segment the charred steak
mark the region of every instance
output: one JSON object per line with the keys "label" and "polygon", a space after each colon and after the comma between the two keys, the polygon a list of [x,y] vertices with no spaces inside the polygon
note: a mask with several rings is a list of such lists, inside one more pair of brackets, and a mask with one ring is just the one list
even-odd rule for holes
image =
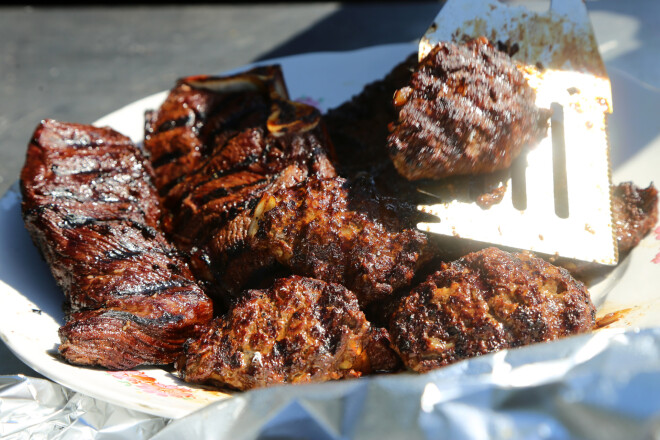
{"label": "charred steak", "polygon": [[250,290],[236,302],[227,314],[212,321],[199,338],[188,342],[184,355],[176,363],[185,381],[201,383],[207,382],[220,386],[242,390],[279,384],[317,382],[353,377],[377,371],[390,371],[398,367],[399,360],[389,346],[387,332],[372,327],[359,308],[356,297],[343,286],[303,277],[294,276],[277,280],[269,290]]}
{"label": "charred steak", "polygon": [[407,367],[418,372],[424,372],[463,359],[499,350],[558,338],[591,330],[595,323],[595,308],[584,285],[572,278],[567,271],[527,254],[511,254],[495,248],[488,248],[471,254],[451,263],[442,265],[441,269],[403,298],[391,318],[389,329],[395,347]]}
{"label": "charred steak", "polygon": [[60,328],[60,354],[71,363],[125,369],[143,365],[171,363],[178,356],[186,339],[194,335],[195,327],[212,319],[212,304],[195,282],[188,268],[158,229],[160,213],[157,194],[151,183],[152,171],[148,162],[128,138],[110,129],[46,120],[38,126],[28,147],[26,162],[21,174],[22,210],[26,226],[39,250],[49,265],[57,283],[63,289],[70,306],[66,324]]}
{"label": "charred steak", "polygon": [[145,134],[145,148],[149,152],[155,173],[155,185],[163,195],[184,176],[197,169],[213,150],[215,146],[223,143],[221,138],[229,132],[234,133],[253,126],[256,121],[260,121],[270,113],[269,98],[271,94],[286,99],[287,93],[281,72],[278,66],[268,66],[254,69],[248,72],[228,77],[194,76],[179,80],[159,109],[146,113]]}
{"label": "charred steak", "polygon": [[547,133],[548,112],[535,107],[535,92],[527,83],[523,75],[507,55],[495,49],[484,37],[462,44],[440,43],[419,63],[408,86],[399,89],[393,97],[398,116],[392,124],[388,141],[389,154],[399,172],[409,180],[438,179],[454,175],[480,174],[507,168],[526,144],[535,143]]}
{"label": "charred steak", "polygon": [[218,302],[229,303],[228,298],[240,293],[258,271],[266,270],[275,263],[271,256],[246,251],[247,228],[251,221],[249,213],[263,193],[296,184],[310,176],[331,177],[336,174],[330,159],[333,150],[319,112],[313,107],[288,100],[279,67],[270,66],[227,77],[194,77],[181,79],[160,109],[148,115],[145,145],[150,154],[157,175],[156,184],[163,200],[165,209],[164,228],[179,248],[190,254],[192,268]]}

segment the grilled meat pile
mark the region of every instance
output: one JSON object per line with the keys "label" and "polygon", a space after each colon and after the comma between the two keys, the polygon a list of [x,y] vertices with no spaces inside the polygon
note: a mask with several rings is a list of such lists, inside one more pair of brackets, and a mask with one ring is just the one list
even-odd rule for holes
{"label": "grilled meat pile", "polygon": [[50,266],[55,279],[66,295],[70,308],[65,325],[60,328],[60,354],[71,363],[123,369],[144,365],[171,363],[180,354],[184,342],[195,335],[195,327],[212,319],[212,303],[197,285],[184,261],[158,230],[160,211],[157,196],[151,182],[151,166],[129,139],[113,130],[46,120],[38,126],[29,145],[26,162],[21,174],[22,208],[25,224],[39,250]]}
{"label": "grilled meat pile", "polygon": [[[198,76],[181,79],[158,110],[147,112],[144,145],[148,160],[128,139],[111,130],[46,121],[36,131],[21,178],[26,224],[72,307],[66,325],[60,330],[62,355],[72,363],[120,368],[174,362],[184,380],[241,390],[277,384],[331,380],[405,368],[422,372],[471,356],[587,331],[594,326],[594,307],[585,288],[564,270],[527,254],[510,254],[490,247],[450,262],[441,240],[432,240],[414,227],[420,214],[414,209],[414,187],[408,180],[487,172],[508,166],[522,147],[546,133],[547,113],[534,107],[534,95],[514,65],[482,39],[461,46],[441,44],[412,72],[415,60],[411,57],[355,98],[327,114],[328,129],[316,108],[290,101],[279,66],[265,66],[227,77]],[[657,220],[657,191],[623,185],[615,193],[615,214],[621,246],[635,245]],[[197,285],[214,298],[215,319],[211,320],[212,304]]]}
{"label": "grilled meat pile", "polygon": [[442,264],[441,268],[401,300],[390,321],[390,332],[397,351],[408,368],[422,373],[465,358],[481,355],[498,350],[554,339],[591,330],[595,323],[595,310],[588,292],[582,283],[573,279],[567,271],[527,254],[511,254],[495,248],[489,248],[470,254],[454,262]]}
{"label": "grilled meat pile", "polygon": [[388,143],[389,153],[398,171],[409,180],[438,179],[450,176],[481,174],[507,168],[526,145],[535,143],[546,135],[549,112],[535,107],[535,93],[510,57],[494,48],[484,37],[462,44],[438,43],[420,63],[413,74],[409,85],[397,90],[393,100],[399,116],[392,125]]}
{"label": "grilled meat pile", "polygon": [[388,338],[385,331],[371,326],[360,309],[356,296],[342,285],[296,276],[277,280],[271,288],[266,290],[249,290],[235,303],[228,313],[214,320],[200,337],[189,342],[177,366],[185,380],[193,382],[208,382],[241,390],[285,383],[307,383],[355,377],[375,371],[391,371],[398,366],[399,360],[383,338]]}

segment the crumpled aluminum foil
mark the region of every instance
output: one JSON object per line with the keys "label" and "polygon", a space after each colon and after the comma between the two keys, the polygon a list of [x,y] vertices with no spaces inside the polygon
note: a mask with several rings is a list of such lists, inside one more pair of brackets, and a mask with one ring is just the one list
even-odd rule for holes
{"label": "crumpled aluminum foil", "polygon": [[297,438],[324,439],[599,439],[660,439],[660,328],[639,331],[604,331],[497,353],[469,360],[423,375],[403,374],[305,386],[284,386],[238,394],[234,398],[213,404],[182,419],[171,421],[106,404],[71,392],[47,381],[16,376],[0,378],[0,438],[55,438],[208,439],[264,439]]}
{"label": "crumpled aluminum foil", "polygon": [[22,440],[27,439],[53,440],[58,439],[91,439],[104,440],[135,439],[149,439],[167,424],[168,420],[106,403],[72,391],[48,380],[16,375],[14,376],[0,376],[0,439]]}

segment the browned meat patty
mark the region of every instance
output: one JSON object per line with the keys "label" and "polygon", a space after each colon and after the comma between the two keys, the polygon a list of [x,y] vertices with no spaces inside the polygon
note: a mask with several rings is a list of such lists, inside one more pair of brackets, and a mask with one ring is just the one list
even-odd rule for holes
{"label": "browned meat patty", "polygon": [[125,369],[142,365],[171,363],[178,356],[186,339],[194,334],[195,327],[212,319],[212,304],[196,284],[187,266],[157,228],[160,211],[157,194],[151,182],[152,170],[140,151],[125,137],[110,129],[46,120],[38,126],[28,147],[27,158],[21,175],[22,207],[25,224],[35,243],[50,266],[55,279],[66,295],[71,311],[59,333],[62,342],[58,350],[71,363]]}
{"label": "browned meat patty", "polygon": [[645,189],[636,187],[632,182],[623,182],[613,188],[613,201],[612,205],[615,235],[617,239],[620,254],[626,254],[640,242],[642,238],[648,234],[658,221],[658,192],[652,183]]}
{"label": "browned meat patty", "polygon": [[327,179],[312,179],[292,187],[264,195],[254,210],[254,220],[250,226],[251,248],[267,254],[295,273],[342,284],[355,293],[362,305],[391,295],[396,289],[410,285],[416,270],[428,257],[426,236],[414,228],[410,214],[412,210],[398,200],[377,195],[371,186],[357,182],[353,184],[341,178]]}
{"label": "browned meat patty", "polygon": [[355,295],[342,286],[308,278],[294,276],[277,280],[274,286],[267,290],[250,290],[237,301],[226,315],[216,319],[207,327],[200,338],[188,342],[185,353],[176,364],[185,381],[212,384],[243,390],[280,384],[318,382],[353,377],[377,371],[389,371],[398,367],[399,361],[390,347],[386,330],[373,328],[360,310]]}
{"label": "browned meat patty", "polygon": [[395,347],[407,367],[418,372],[424,372],[463,359],[499,350],[558,338],[588,331],[595,325],[595,309],[583,284],[573,279],[567,271],[527,254],[511,254],[492,247],[469,255],[445,265],[403,299],[391,318],[389,330]]}
{"label": "browned meat patty", "polygon": [[150,153],[158,177],[155,183],[162,197],[165,210],[163,227],[178,247],[190,255],[192,268],[219,304],[240,293],[244,287],[257,279],[256,272],[267,271],[274,265],[274,258],[246,250],[245,241],[250,220],[249,213],[263,193],[301,182],[309,176],[332,177],[336,173],[330,160],[333,150],[319,112],[311,106],[287,100],[286,90],[279,67],[269,65],[228,77],[191,77],[180,80],[159,110],[148,115],[145,147]]}
{"label": "browned meat patty", "polygon": [[388,141],[389,154],[397,170],[409,180],[438,179],[454,175],[468,175],[485,173],[507,168],[526,145],[534,143],[547,134],[548,112],[535,107],[535,93],[511,59],[505,54],[496,50],[484,37],[462,44],[440,43],[421,61],[413,74],[409,85],[395,92],[394,101],[398,116],[391,126]]}

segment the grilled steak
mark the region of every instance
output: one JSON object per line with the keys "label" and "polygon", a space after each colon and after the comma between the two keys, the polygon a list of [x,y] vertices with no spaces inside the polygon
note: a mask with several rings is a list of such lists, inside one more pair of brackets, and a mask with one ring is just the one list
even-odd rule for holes
{"label": "grilled steak", "polygon": [[212,316],[212,304],[196,284],[188,268],[158,229],[160,213],[157,194],[151,182],[152,170],[140,151],[124,136],[110,129],[45,120],[38,126],[28,147],[26,162],[21,174],[22,210],[26,226],[68,300],[70,308],[66,323],[60,330],[60,354],[71,363],[125,369],[141,365],[171,363],[181,351],[184,341],[194,334],[195,326],[209,321]]}
{"label": "grilled steak", "polygon": [[414,209],[395,199],[377,195],[372,186],[357,182],[351,183],[342,178],[326,179],[310,178],[308,181],[264,195],[254,210],[254,221],[250,226],[251,248],[271,256],[295,273],[341,284],[354,291],[362,305],[390,296],[396,288],[409,286],[417,268],[429,257],[426,235],[414,228],[413,214]]}
{"label": "grilled steak", "polygon": [[310,176],[331,177],[336,174],[329,158],[333,150],[318,111],[312,107],[287,100],[285,87],[278,67],[271,66],[228,77],[194,77],[182,79],[159,110],[148,115],[145,146],[150,153],[157,177],[156,184],[163,199],[165,210],[164,228],[178,246],[190,255],[192,268],[215,298],[226,301],[228,295],[237,295],[249,281],[256,278],[254,273],[269,269],[275,262],[270,256],[246,251],[245,239],[250,221],[249,213],[264,192],[292,185]]}
{"label": "grilled steak", "polygon": [[567,271],[527,254],[510,254],[492,247],[469,255],[445,265],[403,299],[392,316],[389,329],[396,349],[407,367],[418,372],[424,372],[463,359],[499,350],[558,338],[591,330],[595,323],[595,309],[584,285],[572,278]]}
{"label": "grilled steak", "polygon": [[242,390],[285,383],[304,383],[325,381],[357,376],[376,371],[390,371],[398,367],[399,361],[389,345],[386,330],[372,328],[359,308],[356,297],[342,286],[308,278],[293,276],[277,280],[273,287],[267,290],[250,290],[237,301],[226,315],[215,319],[206,329],[200,338],[188,342],[185,352],[176,365],[185,381],[202,383],[206,382]]}
{"label": "grilled steak", "polygon": [[480,174],[507,168],[526,145],[535,143],[547,133],[548,112],[535,107],[535,93],[511,59],[505,54],[498,51],[483,37],[464,44],[440,43],[421,61],[413,74],[409,85],[398,90],[393,97],[398,116],[392,124],[388,144],[389,153],[398,171],[409,180],[438,179],[454,175]]}
{"label": "grilled steak", "polygon": [[[396,173],[396,169],[409,180],[486,172],[508,166],[523,146],[545,134],[547,114],[533,106],[534,94],[511,62],[482,39],[460,46],[441,44],[411,73],[412,57],[327,116],[332,136],[339,146],[341,169],[351,180],[336,177],[333,145],[317,109],[290,101],[278,66],[267,66],[229,77],[194,76],[180,80],[159,109],[146,114],[145,145],[151,164],[129,139],[109,129],[45,120],[35,131],[21,176],[25,225],[68,299],[67,323],[60,329],[60,354],[71,363],[121,369],[174,362],[185,380],[242,390],[278,384],[324,381],[398,370],[402,361],[412,370],[425,371],[471,356],[587,331],[593,327],[595,310],[583,285],[565,271],[527,254],[509,254],[491,247],[446,264],[401,299],[400,294],[429,273],[419,269],[437,255],[426,235],[413,228],[418,216],[413,207],[376,189],[409,198],[414,187]],[[622,253],[638,243],[657,221],[657,190],[624,184],[614,190],[615,223]],[[212,322],[213,303],[199,288],[179,249],[191,264],[193,271],[229,311]],[[360,308],[390,329],[372,326]],[[244,286],[271,286],[245,291]],[[395,89],[394,107],[387,103]],[[384,154],[387,146],[394,164]],[[397,118],[388,131],[386,122]]]}

